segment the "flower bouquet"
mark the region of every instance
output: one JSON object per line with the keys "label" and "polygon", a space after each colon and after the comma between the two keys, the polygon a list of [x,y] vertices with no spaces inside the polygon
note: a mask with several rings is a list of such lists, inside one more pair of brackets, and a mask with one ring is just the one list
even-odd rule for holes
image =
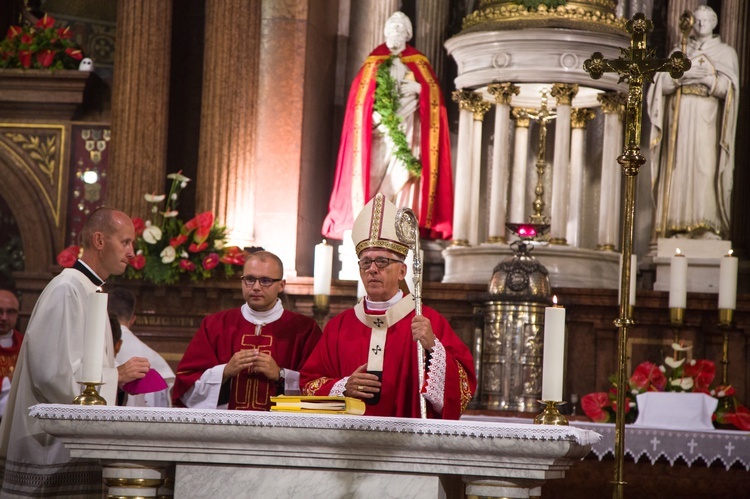
{"label": "flower bouquet", "polygon": [[[714,421],[721,424],[730,424],[744,430],[750,430],[750,412],[733,398],[734,390],[730,387],[718,387],[713,390],[709,388],[715,377],[716,371],[714,362],[705,359],[688,361],[684,355],[692,346],[685,346],[681,343],[672,343],[674,354],[665,358],[663,365],[657,365],[647,361],[638,365],[629,380],[625,395],[625,423],[633,423],[638,415],[637,395],[646,392],[682,392],[705,393],[719,399],[719,404],[714,416]],[[581,406],[585,414],[595,422],[614,422],[617,409],[617,392],[618,388],[615,378],[610,377],[613,387],[607,392],[589,393],[581,399]]]}
{"label": "flower bouquet", "polygon": [[64,69],[78,69],[79,63],[83,57],[82,51],[73,38],[73,33],[69,27],[61,28],[55,28],[55,19],[45,14],[34,26],[25,26],[13,25],[9,28],[5,39],[0,42],[0,68],[47,69],[53,70]]}
{"label": "flower bouquet", "polygon": [[[166,176],[172,180],[169,194],[145,194],[146,201],[153,205],[151,209],[151,219],[145,221],[138,217],[133,218],[136,236],[134,247],[136,254],[130,261],[124,277],[130,279],[141,279],[157,284],[172,284],[178,281],[181,275],[186,274],[195,282],[215,277],[221,271],[226,276],[231,276],[241,271],[245,258],[245,252],[238,246],[226,246],[226,228],[216,222],[212,212],[201,213],[185,223],[179,219],[177,207],[180,192],[185,188],[190,179],[178,172]],[[57,258],[57,263],[64,267],[71,267],[75,262],[80,250],[78,246],[71,246],[62,251]],[[165,207],[160,211],[159,207],[163,202]]]}

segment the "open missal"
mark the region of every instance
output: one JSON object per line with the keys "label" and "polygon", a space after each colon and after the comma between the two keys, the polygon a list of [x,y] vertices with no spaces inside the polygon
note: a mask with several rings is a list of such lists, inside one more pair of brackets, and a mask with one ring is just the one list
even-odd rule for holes
{"label": "open missal", "polygon": [[271,411],[299,412],[312,413],[342,414],[363,415],[365,412],[365,403],[361,400],[353,397],[333,396],[278,396],[269,398],[275,405],[271,406]]}

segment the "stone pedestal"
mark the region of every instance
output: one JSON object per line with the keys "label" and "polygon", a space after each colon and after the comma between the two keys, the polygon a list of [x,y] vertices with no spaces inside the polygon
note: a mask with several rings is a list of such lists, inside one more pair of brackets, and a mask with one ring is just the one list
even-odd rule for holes
{"label": "stone pedestal", "polygon": [[657,254],[653,259],[653,263],[656,269],[656,280],[654,284],[654,290],[661,291],[670,291],[670,268],[671,258],[678,248],[688,259],[687,292],[719,293],[719,272],[720,260],[731,248],[731,241],[721,240],[698,240],[669,238],[671,239],[660,238],[657,242]]}

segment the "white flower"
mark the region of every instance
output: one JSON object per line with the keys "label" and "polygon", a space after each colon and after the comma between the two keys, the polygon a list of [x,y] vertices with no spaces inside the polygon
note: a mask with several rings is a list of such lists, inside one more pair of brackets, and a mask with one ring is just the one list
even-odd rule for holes
{"label": "white flower", "polygon": [[156,242],[161,240],[162,236],[162,232],[160,228],[156,226],[151,225],[151,226],[145,228],[143,232],[143,239],[149,244],[155,244]]}
{"label": "white flower", "polygon": [[218,250],[222,250],[224,247],[224,242],[220,240],[216,239],[214,243],[214,249]]}
{"label": "white flower", "polygon": [[186,250],[185,252],[184,249],[180,255],[181,258],[185,259],[189,258],[189,255]]}
{"label": "white flower", "polygon": [[678,351],[688,351],[692,349],[692,345],[690,346],[683,346],[678,343],[674,342],[676,343],[672,343],[672,346],[673,350]]}
{"label": "white flower", "polygon": [[179,181],[183,183],[189,182],[191,179],[181,174],[181,172],[177,172],[177,173],[168,174],[166,177],[170,179]]}
{"label": "white flower", "polygon": [[149,220],[146,220],[145,223],[145,227],[150,227],[152,224],[153,223]]}
{"label": "white flower", "polygon": [[[724,390],[720,391],[715,395],[713,395],[719,398],[722,398],[726,396],[726,394]],[[713,389],[712,391],[712,396],[713,394]]]}
{"label": "white flower", "polygon": [[630,402],[629,403],[629,407],[632,408],[636,407],[637,403],[632,401]]}
{"label": "white flower", "polygon": [[665,360],[665,364],[666,364],[673,369],[675,369],[681,366],[685,361],[685,359],[676,360],[672,357],[666,357]]}
{"label": "white flower", "polygon": [[137,255],[141,255],[143,254],[143,250],[139,249],[136,253]]}
{"label": "white flower", "polygon": [[187,184],[187,183],[188,182],[185,181],[181,182],[180,186],[182,189],[186,188]]}
{"label": "white flower", "polygon": [[686,391],[692,389],[693,385],[693,379],[690,377],[685,377],[673,380],[669,383],[673,386],[678,387]]}
{"label": "white flower", "polygon": [[167,264],[172,263],[176,258],[176,250],[171,246],[166,246],[160,254],[161,259],[162,263]]}
{"label": "white flower", "polygon": [[151,210],[153,214],[158,212],[158,208],[155,206],[153,206]]}
{"label": "white flower", "polygon": [[166,218],[173,218],[175,217],[180,213],[176,210],[172,210],[167,212],[162,212],[162,215]]}
{"label": "white flower", "polygon": [[638,395],[640,393],[638,389],[633,389],[632,391],[631,389],[631,394],[636,395]]}
{"label": "white flower", "polygon": [[694,366],[696,364],[696,360],[695,359],[691,359],[690,363],[688,363],[692,366]]}
{"label": "white flower", "polygon": [[665,367],[662,364],[661,366],[660,364],[659,369],[662,373],[665,373],[666,371]]}
{"label": "white flower", "polygon": [[171,200],[177,200],[178,196],[177,193],[172,193],[170,197]]}
{"label": "white flower", "polygon": [[156,195],[152,194],[145,194],[144,198],[147,202],[152,203],[157,203],[162,202],[166,198],[165,194]]}

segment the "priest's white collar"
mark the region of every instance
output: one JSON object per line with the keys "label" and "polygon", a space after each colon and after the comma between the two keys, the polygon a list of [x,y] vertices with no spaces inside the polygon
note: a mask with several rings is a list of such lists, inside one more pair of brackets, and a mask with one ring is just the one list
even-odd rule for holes
{"label": "priest's white collar", "polygon": [[372,311],[384,311],[389,309],[399,302],[400,302],[403,297],[403,292],[399,289],[395,295],[389,300],[380,302],[376,301],[372,301],[365,297],[365,305],[367,310]]}
{"label": "priest's white collar", "polygon": [[275,305],[270,310],[264,311],[258,311],[251,309],[247,303],[243,304],[241,308],[241,312],[243,316],[247,321],[257,325],[263,325],[268,324],[277,320],[282,316],[284,310],[280,299],[277,298]]}

